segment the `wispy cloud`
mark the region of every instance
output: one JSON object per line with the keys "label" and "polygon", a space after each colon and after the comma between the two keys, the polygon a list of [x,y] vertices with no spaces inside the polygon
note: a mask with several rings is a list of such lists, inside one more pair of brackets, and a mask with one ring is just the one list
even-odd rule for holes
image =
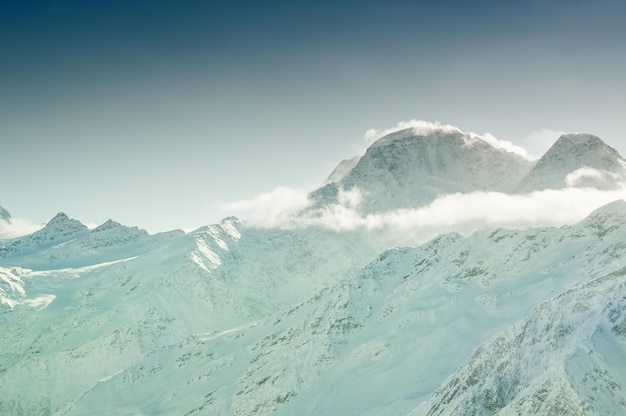
{"label": "wispy cloud", "polygon": [[434,122],[412,119],[413,120],[399,121],[395,126],[385,129],[377,129],[373,128],[366,131],[364,137],[365,142],[368,146],[378,139],[395,132],[409,128],[413,128],[418,134],[422,134],[430,132],[434,130],[440,130],[456,132],[462,132],[459,128],[453,125],[443,124],[438,121]]}
{"label": "wispy cloud", "polygon": [[293,189],[286,187],[279,187],[269,192],[263,193],[251,199],[227,203],[219,205],[219,209],[226,215],[236,215],[248,221],[253,224],[258,224],[267,227],[271,227],[278,226],[297,212],[306,207],[309,203],[306,191]]}
{"label": "wispy cloud", "polygon": [[395,132],[406,129],[412,128],[418,134],[426,134],[435,130],[439,130],[462,133],[474,138],[484,141],[496,148],[505,150],[509,152],[515,153],[528,159],[532,159],[532,155],[527,150],[520,146],[516,145],[509,141],[499,139],[491,133],[486,133],[480,134],[472,132],[465,132],[455,126],[438,122],[431,122],[413,119],[406,121],[400,121],[393,127],[385,129],[370,129],[365,132],[364,139],[368,146],[378,139]]}
{"label": "wispy cloud", "polygon": [[532,155],[528,153],[526,149],[520,146],[516,145],[509,141],[500,139],[490,133],[479,134],[471,132],[468,134],[472,137],[480,139],[486,142],[496,148],[505,150],[505,151],[517,154],[527,159],[533,159]]}
{"label": "wispy cloud", "polygon": [[36,224],[26,219],[12,217],[10,221],[0,220],[0,239],[10,239],[33,233],[34,232],[42,228],[44,224]]}

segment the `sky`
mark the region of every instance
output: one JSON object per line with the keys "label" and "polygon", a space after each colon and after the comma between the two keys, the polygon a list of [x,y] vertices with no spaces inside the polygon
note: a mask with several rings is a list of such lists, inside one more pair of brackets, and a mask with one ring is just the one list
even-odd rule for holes
{"label": "sky", "polygon": [[437,121],[481,134],[487,133],[525,148],[539,157],[562,132],[590,132],[626,155],[626,0],[486,1],[356,1],[226,2],[135,0],[83,1],[79,0],[35,1],[0,0],[0,157],[2,161],[0,204],[26,225],[44,223],[61,211],[92,226],[111,218],[126,225],[136,225],[152,233],[178,228],[189,229],[216,222],[229,215],[228,208],[279,189],[311,190],[324,181],[338,163],[363,151],[372,129],[383,131],[405,120]]}

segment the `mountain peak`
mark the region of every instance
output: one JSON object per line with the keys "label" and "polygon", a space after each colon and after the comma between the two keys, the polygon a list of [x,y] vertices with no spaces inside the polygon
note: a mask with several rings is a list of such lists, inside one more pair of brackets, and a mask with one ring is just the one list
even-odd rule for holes
{"label": "mountain peak", "polygon": [[66,236],[81,231],[87,230],[87,227],[79,221],[68,217],[64,212],[59,212],[48,222],[44,228],[36,232],[35,234],[44,235],[42,234],[49,235],[51,240],[57,236]]}
{"label": "mountain peak", "polygon": [[71,219],[63,212],[59,212],[50,220],[48,224],[53,223],[61,222],[66,221]]}
{"label": "mountain peak", "polygon": [[123,225],[111,219],[108,219],[108,220],[91,231],[94,232],[98,232],[109,229],[124,227]]}
{"label": "mountain peak", "polygon": [[547,154],[564,152],[570,155],[576,155],[581,152],[596,151],[602,151],[616,156],[620,156],[616,150],[609,146],[597,136],[586,133],[562,134],[546,153]]}
{"label": "mountain peak", "polygon": [[1,206],[0,207],[0,220],[3,220],[9,222],[11,221],[11,216],[9,212]]}
{"label": "mountain peak", "polygon": [[562,135],[539,160],[530,172],[523,178],[518,187],[518,192],[529,192],[546,189],[559,189],[569,186],[591,186],[603,189],[610,189],[615,188],[619,179],[626,178],[626,160],[613,148],[608,145],[597,136],[585,133]]}

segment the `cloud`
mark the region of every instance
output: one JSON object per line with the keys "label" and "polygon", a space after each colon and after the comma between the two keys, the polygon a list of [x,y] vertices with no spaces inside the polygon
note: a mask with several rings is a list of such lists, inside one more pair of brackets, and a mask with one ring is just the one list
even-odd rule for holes
{"label": "cloud", "polygon": [[533,159],[532,155],[527,152],[527,150],[520,146],[518,146],[509,141],[499,139],[490,133],[479,134],[471,132],[468,134],[472,137],[480,139],[486,142],[496,148],[505,150],[506,151],[517,154],[527,159]]}
{"label": "cloud", "polygon": [[44,224],[35,224],[30,221],[26,219],[12,217],[10,221],[0,220],[0,239],[10,239],[33,233],[34,232],[42,228]]}
{"label": "cloud", "polygon": [[619,199],[626,199],[626,183],[617,189],[609,191],[592,188],[568,188],[513,195],[496,192],[479,192],[450,194],[440,197],[427,206],[410,209],[401,209],[380,213],[364,215],[357,210],[363,196],[359,190],[340,191],[337,203],[314,209],[298,211],[309,204],[304,193],[286,188],[281,188],[248,201],[229,204],[227,208],[237,208],[255,215],[249,225],[266,228],[292,228],[321,227],[337,231],[357,230],[388,231],[396,244],[415,244],[422,243],[442,233],[455,232],[468,235],[472,232],[485,227],[500,227],[520,229],[532,227],[559,226],[574,223],[583,219],[599,207]]}
{"label": "cloud", "polygon": [[413,119],[406,121],[400,121],[393,127],[385,129],[370,129],[365,132],[364,139],[368,146],[377,140],[389,134],[405,129],[412,128],[419,134],[423,134],[428,133],[434,130],[441,130],[453,132],[462,132],[458,127],[451,125],[443,124],[437,121],[435,122],[431,122]]}
{"label": "cloud", "polygon": [[406,129],[411,128],[418,134],[426,134],[436,130],[440,130],[465,134],[475,139],[479,139],[499,149],[518,154],[524,158],[531,159],[532,157],[523,147],[516,145],[509,141],[499,139],[491,133],[480,134],[472,132],[464,132],[459,128],[455,126],[447,124],[443,124],[437,121],[433,122],[412,119],[407,121],[400,121],[393,127],[381,130],[377,129],[370,129],[365,132],[364,139],[368,146],[378,139],[395,132]]}
{"label": "cloud", "polygon": [[624,179],[618,174],[604,170],[600,170],[585,166],[574,171],[568,174],[565,179],[567,186],[580,186],[593,184],[614,183]]}
{"label": "cloud", "polygon": [[278,226],[294,214],[304,208],[310,203],[307,197],[307,192],[286,187],[279,187],[269,192],[263,193],[251,199],[227,203],[219,205],[219,209],[228,215],[235,215],[247,221],[253,225],[257,224],[266,227],[271,227]]}

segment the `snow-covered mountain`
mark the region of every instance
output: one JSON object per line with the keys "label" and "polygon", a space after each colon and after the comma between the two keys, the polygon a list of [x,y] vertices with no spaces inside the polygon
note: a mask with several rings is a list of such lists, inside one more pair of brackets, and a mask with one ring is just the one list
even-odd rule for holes
{"label": "snow-covered mountain", "polygon": [[307,211],[339,203],[341,191],[359,190],[361,198],[357,208],[361,214],[382,213],[397,209],[414,208],[428,205],[439,197],[456,193],[467,193],[475,191],[491,191],[509,194],[523,194],[547,189],[580,188],[586,187],[605,190],[621,188],[626,181],[626,160],[614,149],[592,134],[570,134],[561,136],[539,161],[531,161],[517,154],[495,147],[479,136],[445,128],[432,127],[427,129],[410,128],[391,133],[374,142],[362,156],[343,161],[336,167],[322,187],[312,192],[309,197],[314,203]]}
{"label": "snow-covered mountain", "polygon": [[523,179],[517,187],[517,191],[524,192],[546,189],[558,189],[568,186],[585,186],[603,189],[616,188],[619,183],[626,181],[626,160],[614,149],[606,144],[598,137],[588,134],[570,134],[561,136]]}
{"label": "snow-covered mountain", "polygon": [[[113,261],[147,252],[154,241],[162,236],[149,236],[147,232],[136,227],[127,227],[110,220],[91,231],[78,220],[71,219],[64,213],[59,213],[40,230],[26,236],[4,241],[0,249],[0,265],[15,265],[36,270],[43,270],[85,266],[107,261]],[[183,233],[174,231],[173,233]]]}
{"label": "snow-covered mountain", "polygon": [[516,154],[496,148],[479,138],[461,132],[435,128],[424,131],[409,128],[385,136],[374,142],[360,158],[355,158],[342,162],[331,174],[326,185],[312,194],[312,198],[319,203],[335,202],[339,187],[348,190],[357,187],[366,195],[359,208],[365,213],[382,212],[394,209],[427,205],[439,196],[456,192],[487,191],[511,191],[532,166],[532,162]]}
{"label": "snow-covered mountain", "polygon": [[[173,231],[154,235],[110,220],[92,230],[61,212],[36,233],[0,242],[0,415],[104,415],[115,414],[246,415],[317,415],[552,414],[571,409],[571,414],[620,414],[625,406],[619,394],[626,386],[621,363],[626,353],[623,328],[626,303],[626,201],[619,200],[596,210],[583,220],[566,226],[522,229],[485,228],[470,235],[447,233],[415,247],[397,247],[420,230],[385,232],[363,228],[339,231],[321,227],[258,228],[232,217],[191,232]],[[593,137],[564,135],[550,151],[561,156],[535,163],[495,148],[474,136],[444,130],[427,133],[406,130],[381,138],[361,157],[340,164],[323,187],[313,194],[319,205],[334,203],[341,189],[360,188],[365,212],[418,206],[446,193],[479,190],[516,191],[543,164],[553,165],[544,178],[561,178],[565,185],[603,186],[607,183],[575,182],[572,175],[584,162],[588,168],[618,175],[622,158]],[[584,146],[590,146],[589,158],[584,158]]]}

